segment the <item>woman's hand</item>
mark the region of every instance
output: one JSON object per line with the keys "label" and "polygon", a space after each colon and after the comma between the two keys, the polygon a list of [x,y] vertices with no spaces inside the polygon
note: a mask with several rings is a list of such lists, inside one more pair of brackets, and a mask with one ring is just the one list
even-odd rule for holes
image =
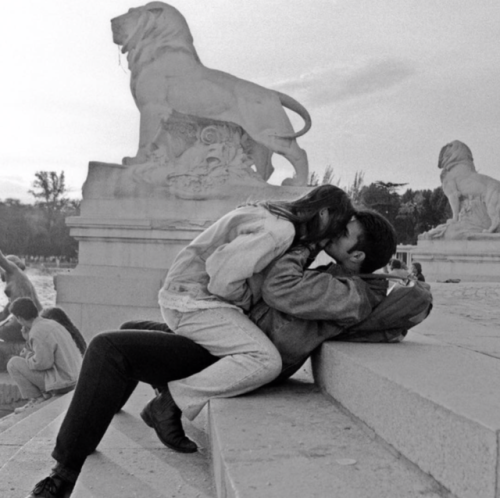
{"label": "woman's hand", "polygon": [[324,250],[325,247],[329,244],[331,240],[329,239],[324,239],[322,240],[314,243],[310,243],[306,246],[309,250],[310,254],[306,262],[305,268],[308,268],[316,258],[320,252]]}
{"label": "woman's hand", "polygon": [[324,250],[325,247],[329,244],[331,240],[329,239],[323,239],[323,240],[313,243],[309,243],[307,246],[310,251],[311,257],[316,257],[320,252]]}

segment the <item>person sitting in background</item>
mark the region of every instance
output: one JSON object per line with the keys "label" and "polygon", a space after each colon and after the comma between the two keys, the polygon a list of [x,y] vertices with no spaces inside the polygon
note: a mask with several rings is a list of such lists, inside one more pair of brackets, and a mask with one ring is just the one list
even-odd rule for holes
{"label": "person sitting in background", "polygon": [[391,275],[399,277],[406,278],[410,275],[409,271],[403,268],[403,264],[402,263],[399,259],[395,258],[393,258],[390,263],[390,270],[389,275]]}
{"label": "person sitting in background", "polygon": [[14,356],[8,361],[7,369],[12,379],[18,386],[22,397],[29,400],[28,404],[20,408],[23,410],[56,394],[68,392],[75,387],[82,364],[82,355],[73,339],[64,326],[53,320],[41,317],[35,304],[31,299],[22,297],[15,300],[9,307],[11,313],[22,326],[22,333],[27,343],[27,347],[21,356]]}
{"label": "person sitting in background", "polygon": [[411,268],[411,276],[417,280],[420,281],[425,282],[425,278],[422,272],[422,267],[420,263],[418,262],[413,262]]}
{"label": "person sitting in background", "polygon": [[10,304],[16,299],[20,297],[27,297],[31,299],[39,311],[43,310],[35,289],[25,273],[25,266],[22,260],[18,257],[14,255],[5,256],[0,250],[0,265],[1,277],[5,284],[4,292],[8,299],[8,303],[0,313],[0,371],[5,371],[7,363],[10,357],[19,353],[25,345],[25,341],[21,332],[21,326],[11,315],[9,308]]}

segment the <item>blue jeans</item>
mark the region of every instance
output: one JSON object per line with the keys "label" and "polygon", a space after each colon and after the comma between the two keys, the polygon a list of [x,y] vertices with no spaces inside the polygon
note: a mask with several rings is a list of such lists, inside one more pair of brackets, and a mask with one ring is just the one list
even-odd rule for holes
{"label": "blue jeans", "polygon": [[126,322],[120,331],[106,332],[99,334],[92,339],[85,354],[81,371],[72,400],[58,434],[52,456],[58,463],[55,468],[63,475],[77,477],[88,455],[96,449],[116,413],[121,409],[132,393],[140,380],[159,388],[167,386],[170,381],[187,377],[208,367],[219,360],[202,347],[183,337],[172,333],[166,325],[155,322]]}
{"label": "blue jeans", "polygon": [[274,380],[281,373],[282,361],[279,352],[266,335],[245,315],[236,308],[220,307],[190,312],[183,312],[162,308],[163,317],[170,328],[178,335],[186,337],[205,348],[211,353],[221,359],[201,372],[169,383],[169,388],[173,398],[186,417],[191,420],[195,418],[209,399],[220,397],[233,397],[253,390]]}

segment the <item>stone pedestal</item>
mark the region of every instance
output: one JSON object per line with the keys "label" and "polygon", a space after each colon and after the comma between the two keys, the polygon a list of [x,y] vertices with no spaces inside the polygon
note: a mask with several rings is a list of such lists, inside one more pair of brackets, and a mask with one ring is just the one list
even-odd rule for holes
{"label": "stone pedestal", "polygon": [[64,308],[87,339],[101,331],[116,329],[124,321],[132,319],[149,319],[162,320],[156,298],[167,271],[178,252],[203,230],[224,214],[245,202],[267,199],[295,199],[307,192],[308,187],[281,187],[269,185],[261,179],[247,178],[241,183],[232,181],[225,185],[218,182],[212,190],[206,181],[200,188],[195,177],[181,189],[169,187],[156,179],[161,177],[163,171],[157,166],[130,167],[114,164],[91,162],[84,187],[80,216],[66,219],[72,234],[79,242],[79,265],[70,273],[56,276],[57,305]]}
{"label": "stone pedestal", "polygon": [[455,240],[425,240],[419,239],[417,246],[412,251],[412,260],[421,262],[426,279],[431,281],[444,280],[451,278],[458,278],[465,281],[479,281],[500,282],[500,234],[479,234],[469,236],[469,239]]}

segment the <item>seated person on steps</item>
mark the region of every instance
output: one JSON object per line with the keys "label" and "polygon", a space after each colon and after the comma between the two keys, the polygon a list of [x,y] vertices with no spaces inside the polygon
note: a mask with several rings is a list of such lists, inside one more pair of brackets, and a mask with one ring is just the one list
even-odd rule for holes
{"label": "seated person on steps", "polygon": [[69,332],[60,324],[56,321],[39,316],[38,309],[30,298],[18,298],[10,306],[10,311],[15,318],[23,327],[23,334],[27,343],[27,347],[23,352],[22,356],[15,356],[10,359],[7,365],[7,369],[12,379],[18,386],[23,398],[31,400],[22,408],[25,409],[52,396],[52,394],[60,394],[70,391],[75,387],[82,362],[82,355]]}
{"label": "seated person on steps", "polygon": [[38,311],[42,311],[42,306],[39,300],[35,289],[24,271],[25,266],[22,260],[18,257],[14,255],[5,256],[0,250],[0,267],[1,277],[5,284],[4,292],[8,299],[8,303],[0,313],[0,371],[5,371],[7,363],[10,357],[17,354],[23,349],[25,342],[21,332],[21,326],[12,316],[9,310],[10,304],[16,299],[20,297],[30,297],[37,307]]}

